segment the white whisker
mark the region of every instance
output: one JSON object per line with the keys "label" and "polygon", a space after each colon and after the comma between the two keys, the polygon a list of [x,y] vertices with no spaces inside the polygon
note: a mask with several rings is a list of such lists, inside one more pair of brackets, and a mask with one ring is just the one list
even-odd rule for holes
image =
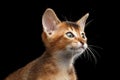
{"label": "white whisker", "polygon": [[99,53],[93,48],[91,47],[89,47],[93,53],[94,51],[98,57],[100,57]]}
{"label": "white whisker", "polygon": [[104,49],[102,47],[93,45],[88,45],[91,47],[99,48],[100,49]]}
{"label": "white whisker", "polygon": [[87,57],[88,61],[90,60],[91,62],[91,57],[87,49],[84,51],[86,51],[86,55],[85,56]]}
{"label": "white whisker", "polygon": [[88,48],[88,50],[91,54],[95,62],[95,65],[97,63],[97,59],[95,55],[92,50],[88,47],[87,50]]}

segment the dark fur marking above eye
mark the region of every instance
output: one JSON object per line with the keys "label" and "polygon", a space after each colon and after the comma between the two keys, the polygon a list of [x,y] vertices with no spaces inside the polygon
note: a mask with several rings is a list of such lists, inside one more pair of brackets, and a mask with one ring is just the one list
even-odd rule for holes
{"label": "dark fur marking above eye", "polygon": [[77,28],[80,26],[78,25],[74,22],[66,21],[66,24],[69,26],[73,26],[71,27]]}

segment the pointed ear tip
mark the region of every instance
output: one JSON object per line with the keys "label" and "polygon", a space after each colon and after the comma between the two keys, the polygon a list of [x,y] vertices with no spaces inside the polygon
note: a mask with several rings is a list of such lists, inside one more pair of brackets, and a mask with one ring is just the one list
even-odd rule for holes
{"label": "pointed ear tip", "polygon": [[89,16],[89,13],[86,13],[86,16]]}
{"label": "pointed ear tip", "polygon": [[44,17],[44,14],[54,12],[52,8],[48,8],[44,11],[43,15]]}
{"label": "pointed ear tip", "polygon": [[46,11],[53,11],[53,9],[51,8],[47,8]]}

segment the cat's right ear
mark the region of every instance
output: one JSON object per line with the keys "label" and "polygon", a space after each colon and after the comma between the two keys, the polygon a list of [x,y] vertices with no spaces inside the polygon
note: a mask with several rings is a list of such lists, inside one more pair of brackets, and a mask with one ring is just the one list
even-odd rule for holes
{"label": "cat's right ear", "polygon": [[42,23],[44,31],[48,36],[52,35],[57,28],[57,24],[61,22],[58,18],[55,13],[52,9],[48,8],[48,10],[47,8],[42,17]]}
{"label": "cat's right ear", "polygon": [[84,31],[87,18],[89,17],[89,13],[86,13],[82,18],[77,21],[77,23],[82,29]]}

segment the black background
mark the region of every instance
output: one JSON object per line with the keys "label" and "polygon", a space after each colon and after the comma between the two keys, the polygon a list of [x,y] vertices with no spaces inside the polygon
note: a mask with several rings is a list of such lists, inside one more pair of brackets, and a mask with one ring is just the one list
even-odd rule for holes
{"label": "black background", "polygon": [[57,0],[43,0],[45,1],[39,0],[35,0],[29,1],[23,0],[25,1],[19,0],[16,1],[6,1],[2,7],[3,8],[2,23],[3,32],[2,33],[2,40],[3,45],[1,49],[2,49],[0,55],[1,59],[0,72],[0,80],[1,80],[7,76],[7,75],[21,67],[40,56],[44,51],[45,49],[43,44],[41,40],[42,26],[42,25],[41,21],[43,12],[48,8],[52,8],[56,13],[60,20],[66,20],[75,21],[81,18],[84,14],[89,13],[90,15],[87,21],[88,22],[92,20],[93,20],[86,28],[85,33],[86,31],[86,35],[88,38],[88,44],[98,46],[102,48],[103,49],[92,47],[98,52],[96,53],[94,52],[96,56],[97,60],[97,61],[96,65],[93,58],[89,59],[88,58],[83,56],[75,61],[75,66],[78,77],[78,80],[95,80],[108,78],[108,76],[105,76],[110,72],[112,67],[111,66],[109,70],[108,67],[109,63],[109,56],[107,59],[107,54],[104,53],[104,45],[105,45],[103,37],[104,35],[104,31],[103,26],[98,25],[99,23],[97,25],[97,4],[96,0],[80,0],[78,1],[74,0],[69,1]]}

